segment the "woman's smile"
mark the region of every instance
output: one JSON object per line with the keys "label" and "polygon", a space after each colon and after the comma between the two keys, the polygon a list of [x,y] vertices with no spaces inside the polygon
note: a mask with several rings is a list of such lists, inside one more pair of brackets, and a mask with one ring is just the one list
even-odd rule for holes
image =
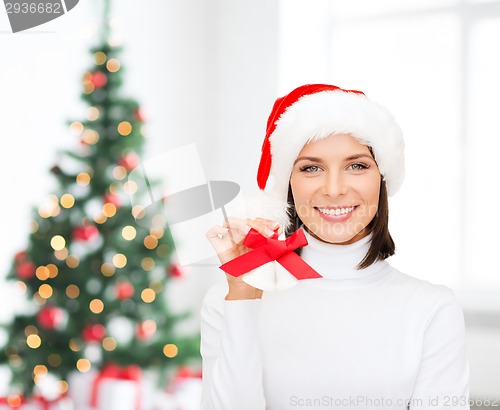
{"label": "woman's smile", "polygon": [[339,207],[314,207],[314,209],[318,211],[321,217],[327,221],[338,222],[344,222],[350,218],[357,207],[355,206],[341,206]]}

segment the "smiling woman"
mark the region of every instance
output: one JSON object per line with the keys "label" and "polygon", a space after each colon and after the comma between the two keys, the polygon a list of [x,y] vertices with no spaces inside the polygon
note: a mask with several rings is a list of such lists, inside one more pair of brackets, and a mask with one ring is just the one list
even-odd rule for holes
{"label": "smiling woman", "polygon": [[[379,407],[400,410],[455,408],[462,410],[469,409],[469,368],[465,345],[465,330],[463,314],[452,290],[402,273],[385,261],[396,249],[388,229],[388,196],[398,192],[404,173],[404,145],[400,128],[386,109],[368,99],[363,93],[322,84],[301,86],[276,101],[269,118],[257,178],[261,190],[249,205],[246,218],[231,216],[223,226],[213,226],[206,236],[217,252],[228,283],[212,287],[205,297],[202,310],[202,333],[203,383],[202,410],[281,410],[305,406],[317,409],[332,405],[325,398],[335,399],[335,405],[345,409],[371,409]],[[263,191],[271,174],[275,182],[268,192]]]}

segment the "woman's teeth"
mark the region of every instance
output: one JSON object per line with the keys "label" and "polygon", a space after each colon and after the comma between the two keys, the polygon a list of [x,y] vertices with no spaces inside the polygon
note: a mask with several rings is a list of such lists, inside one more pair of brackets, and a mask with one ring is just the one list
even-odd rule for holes
{"label": "woman's teeth", "polygon": [[340,215],[344,215],[353,211],[354,207],[349,207],[347,208],[339,208],[333,209],[321,208],[317,208],[320,212],[324,213],[324,214],[337,216]]}

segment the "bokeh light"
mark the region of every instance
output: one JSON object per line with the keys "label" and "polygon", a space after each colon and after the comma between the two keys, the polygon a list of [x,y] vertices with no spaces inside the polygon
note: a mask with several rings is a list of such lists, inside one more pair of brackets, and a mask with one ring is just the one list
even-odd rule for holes
{"label": "bokeh light", "polygon": [[122,180],[125,178],[127,174],[127,170],[122,166],[116,166],[113,170],[113,177],[118,180]]}
{"label": "bokeh light", "polygon": [[[90,121],[94,121],[98,119],[100,115],[100,112],[98,108],[93,106],[88,108],[87,117]],[[97,134],[97,138],[96,143],[99,138],[98,134],[96,133]]]}
{"label": "bokeh light", "polygon": [[115,271],[115,267],[112,263],[106,262],[101,266],[101,272],[104,276],[109,277],[114,275]]}
{"label": "bokeh light", "polygon": [[58,269],[56,265],[52,264],[48,264],[47,267],[47,268],[49,271],[49,278],[53,278],[57,277],[58,273]]}
{"label": "bokeh light", "polygon": [[97,51],[93,56],[94,61],[96,65],[101,65],[105,63],[107,58],[105,53],[101,51]]}
{"label": "bokeh light", "polygon": [[68,285],[66,289],[66,294],[69,298],[74,299],[78,297],[80,293],[80,291],[79,287],[73,284],[69,285]]}
{"label": "bokeh light", "polygon": [[90,176],[88,173],[84,172],[77,174],[76,180],[77,184],[81,186],[87,186],[90,182],[91,177]]}
{"label": "bokeh light", "polygon": [[66,243],[65,239],[60,235],[55,235],[51,240],[51,246],[54,250],[59,251],[63,249],[65,247]]}
{"label": "bokeh light", "polygon": [[141,264],[142,269],[146,271],[151,271],[155,266],[155,260],[149,257],[146,257],[142,259]]}
{"label": "bokeh light", "polygon": [[[96,144],[99,140],[99,134],[94,130],[88,129],[83,132],[81,140],[85,143],[91,145],[92,145]],[[97,115],[96,119],[98,116],[98,110]]]}
{"label": "bokeh light", "polygon": [[53,294],[53,290],[51,286],[47,284],[42,284],[39,288],[38,293],[40,296],[41,297],[45,299],[49,299]]}
{"label": "bokeh light", "polygon": [[120,68],[120,63],[118,59],[114,58],[111,59],[107,61],[106,68],[111,72],[117,72]]}
{"label": "bokeh light", "polygon": [[27,337],[26,342],[29,347],[33,349],[36,349],[40,347],[42,342],[40,337],[36,334],[32,334]]}
{"label": "bokeh light", "polygon": [[153,289],[149,288],[145,288],[141,293],[141,299],[146,303],[150,303],[154,301],[156,297],[156,294]]}
{"label": "bokeh light", "polygon": [[102,344],[104,350],[108,351],[112,351],[116,349],[117,345],[117,343],[115,339],[111,337],[107,337],[103,339]]}
{"label": "bokeh light", "polygon": [[115,254],[113,258],[113,263],[116,268],[123,268],[127,263],[127,257],[123,254]]}
{"label": "bokeh light", "polygon": [[65,194],[61,197],[60,202],[62,207],[67,208],[67,209],[72,207],[74,205],[75,201],[73,195],[69,194]]}
{"label": "bokeh light", "polygon": [[80,261],[77,255],[69,255],[66,260],[66,262],[67,266],[71,268],[75,268],[79,266]]}
{"label": "bokeh light", "polygon": [[144,242],[144,246],[148,249],[155,249],[158,244],[158,239],[155,237],[151,235],[149,235],[145,237]]}
{"label": "bokeh light", "polygon": [[80,122],[74,122],[70,124],[70,130],[75,136],[79,135],[83,132],[84,128],[83,124]]}
{"label": "bokeh light", "polygon": [[112,203],[109,202],[103,205],[102,213],[105,214],[103,215],[109,218],[114,216],[116,213],[116,206]]}
{"label": "bokeh light", "polygon": [[127,121],[123,121],[118,125],[117,129],[119,134],[123,136],[128,136],[132,131],[132,125]]}
{"label": "bokeh light", "polygon": [[133,226],[127,225],[129,226],[125,226],[122,230],[122,235],[125,240],[133,240],[136,236],[136,230]]}
{"label": "bokeh light", "polygon": [[49,269],[45,266],[39,266],[36,270],[36,276],[38,279],[43,281],[49,278],[50,277],[50,273]]}
{"label": "bokeh light", "polygon": [[166,357],[172,358],[178,355],[178,347],[174,344],[166,344],[163,349],[163,352]]}
{"label": "bokeh light", "polygon": [[89,307],[92,313],[97,314],[102,313],[102,312],[104,309],[104,303],[99,299],[94,299],[90,302]]}
{"label": "bokeh light", "polygon": [[91,363],[89,360],[85,359],[82,358],[77,361],[76,366],[79,371],[83,373],[90,371],[91,367]]}

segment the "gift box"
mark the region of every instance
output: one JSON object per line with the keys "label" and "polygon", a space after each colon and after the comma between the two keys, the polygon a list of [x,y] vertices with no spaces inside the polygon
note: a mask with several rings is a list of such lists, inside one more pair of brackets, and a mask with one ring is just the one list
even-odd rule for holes
{"label": "gift box", "polygon": [[153,382],[144,374],[138,366],[131,366],[121,367],[111,364],[105,366],[100,372],[78,373],[73,373],[69,378],[69,394],[73,401],[75,406],[74,410],[153,410]]}
{"label": "gift box", "polygon": [[74,410],[74,405],[72,400],[67,396],[62,396],[55,399],[49,399],[42,396],[36,396],[30,400],[30,403],[33,403],[35,410]]}
{"label": "gift box", "polygon": [[123,380],[105,379],[100,383],[95,401],[95,407],[99,410],[141,410],[139,384],[135,381]]}

